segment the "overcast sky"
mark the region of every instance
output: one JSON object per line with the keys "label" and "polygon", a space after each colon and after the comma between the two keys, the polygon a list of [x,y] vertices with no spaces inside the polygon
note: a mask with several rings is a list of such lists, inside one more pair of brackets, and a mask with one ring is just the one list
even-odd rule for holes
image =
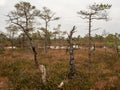
{"label": "overcast sky", "polygon": [[5,15],[6,15],[12,10],[14,10],[14,6],[17,2],[22,1],[27,1],[31,3],[32,5],[36,6],[36,8],[41,10],[43,6],[45,6],[49,8],[54,12],[57,14],[55,15],[60,17],[62,18],[58,21],[53,23],[51,23],[53,28],[54,27],[58,24],[61,24],[62,26],[62,30],[70,31],[73,25],[76,25],[77,29],[76,35],[83,35],[87,34],[88,30],[88,23],[86,23],[86,20],[84,20],[77,16],[80,16],[75,12],[82,10],[86,10],[87,7],[92,4],[97,3],[103,3],[112,4],[112,8],[109,11],[109,15],[111,19],[111,20],[107,22],[105,21],[94,21],[93,24],[93,29],[95,28],[99,28],[101,29],[93,32],[92,31],[93,36],[96,32],[98,34],[102,34],[103,30],[106,30],[106,32],[113,33],[120,33],[120,0],[0,0],[0,31],[5,31],[5,29],[4,29],[7,25],[6,21],[7,19]]}

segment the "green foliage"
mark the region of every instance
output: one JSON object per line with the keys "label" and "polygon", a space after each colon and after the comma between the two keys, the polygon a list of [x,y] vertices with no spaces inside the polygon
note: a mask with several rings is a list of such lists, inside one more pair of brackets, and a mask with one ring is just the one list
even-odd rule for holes
{"label": "green foliage", "polygon": [[45,7],[43,7],[43,9],[39,15],[41,19],[45,20],[47,23],[51,21],[57,20],[61,19],[59,17],[55,17],[55,13],[52,12],[49,8]]}
{"label": "green foliage", "polygon": [[103,3],[99,4],[94,4],[88,7],[91,9],[97,11],[105,10],[106,9],[110,9],[112,5],[106,4],[101,4]]}
{"label": "green foliage", "polygon": [[112,5],[106,4],[92,4],[94,5],[90,5],[89,8],[90,10],[89,11],[85,10],[87,11],[82,10],[78,12],[77,13],[77,14],[82,15],[84,16],[82,17],[80,18],[87,19],[94,20],[92,19],[101,20],[108,20],[108,14],[107,16],[108,12],[107,14],[106,9],[110,9]]}

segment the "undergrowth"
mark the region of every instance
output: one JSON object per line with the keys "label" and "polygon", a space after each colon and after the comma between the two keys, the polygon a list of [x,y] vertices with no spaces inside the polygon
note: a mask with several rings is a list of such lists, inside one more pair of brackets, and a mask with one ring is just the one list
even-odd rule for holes
{"label": "undergrowth", "polygon": [[[69,55],[64,53],[64,51],[59,51],[55,50],[57,51],[52,51],[47,54],[48,55],[42,56],[44,55],[40,53],[38,56],[39,62],[45,65],[47,69],[47,83],[45,84],[43,84],[41,78],[41,74],[35,65],[33,60],[28,58],[29,55],[24,55],[29,53],[23,53],[21,54],[22,51],[17,51],[14,53],[19,53],[12,56],[7,51],[5,54],[5,52],[0,56],[6,56],[5,60],[0,60],[0,78],[4,77],[8,78],[8,79],[10,83],[9,88],[12,88],[9,90],[58,90],[58,86],[62,80],[67,80],[67,76],[69,71]],[[80,57],[82,56],[75,57],[76,71],[76,73],[74,79],[68,81],[64,86],[64,90],[84,90],[97,89],[101,86],[100,85],[96,86],[98,82],[105,84],[104,89],[107,90],[119,90],[120,88],[120,69],[119,64],[120,66],[120,61],[119,56],[115,56],[115,54],[113,53],[106,54],[102,53],[95,53],[92,57],[91,65],[88,64],[86,58]],[[79,51],[77,52],[76,50],[75,54],[79,55]],[[85,52],[81,52],[80,54],[82,55],[83,53],[83,56]],[[60,55],[60,56],[57,55],[58,51]],[[32,55],[31,53],[28,54]],[[19,56],[20,58],[17,57]]]}

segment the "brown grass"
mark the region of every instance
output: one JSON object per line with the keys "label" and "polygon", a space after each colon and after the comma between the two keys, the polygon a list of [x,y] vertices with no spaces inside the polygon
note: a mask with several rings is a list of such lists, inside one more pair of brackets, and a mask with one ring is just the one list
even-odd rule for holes
{"label": "brown grass", "polygon": [[[98,49],[94,52],[92,54],[92,59],[90,67],[87,62],[87,50],[85,49],[74,50],[75,59],[76,71],[75,79],[71,82],[70,80],[67,85],[63,88],[66,90],[74,90],[74,87],[76,87],[76,89],[75,90],[86,90],[98,88],[103,88],[103,89],[107,88],[107,90],[111,88],[118,88],[120,89],[119,83],[117,83],[120,79],[120,59],[118,55],[117,57],[112,49],[106,51],[109,53],[105,54],[104,50]],[[39,63],[43,64],[46,66],[47,70],[47,74],[48,82],[51,82],[52,84],[53,85],[49,88],[53,88],[49,90],[56,90],[56,89],[52,87],[56,87],[63,79],[65,79],[69,70],[69,55],[68,53],[66,54],[65,50],[49,50],[47,54],[43,53],[42,50],[38,50],[38,57]],[[31,75],[34,71],[37,72],[34,64],[33,55],[31,50],[27,51],[18,49],[13,51],[13,53],[12,55],[10,50],[3,51],[5,52],[0,55],[0,60],[5,63],[18,61],[20,60],[24,60],[29,63],[27,64],[24,64],[24,66],[20,66],[20,67],[24,67],[24,69],[23,71],[27,73],[31,73]],[[0,71],[0,75],[1,78],[4,77],[2,71]],[[10,76],[8,74],[8,78],[6,74],[6,76],[9,80]],[[29,90],[24,88],[21,90]],[[2,66],[1,66],[0,70],[1,70]],[[31,62],[32,62],[30,65],[29,64]],[[31,69],[31,72],[27,72],[30,71]],[[23,87],[22,84],[21,87]],[[22,63],[24,63],[23,61]],[[21,71],[20,73],[22,73]],[[31,90],[33,89],[29,89]],[[46,88],[45,90],[47,90]],[[27,85],[26,86],[27,88]]]}

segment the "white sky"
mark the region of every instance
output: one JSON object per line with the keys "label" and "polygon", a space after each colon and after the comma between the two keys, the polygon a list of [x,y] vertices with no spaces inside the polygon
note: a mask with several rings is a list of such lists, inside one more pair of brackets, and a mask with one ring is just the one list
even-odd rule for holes
{"label": "white sky", "polygon": [[6,23],[7,17],[4,15],[6,15],[12,10],[14,10],[14,5],[20,1],[27,1],[31,3],[31,4],[36,6],[36,8],[41,10],[43,6],[45,6],[49,8],[54,12],[57,14],[55,15],[61,17],[61,19],[59,21],[52,23],[52,28],[56,27],[57,24],[61,24],[62,26],[62,30],[65,30],[70,31],[73,25],[76,25],[77,27],[77,31],[75,35],[83,35],[87,34],[88,30],[86,29],[88,29],[87,25],[86,20],[79,18],[76,12],[81,10],[85,10],[88,6],[89,5],[96,3],[103,3],[112,4],[112,8],[109,11],[109,15],[111,19],[111,20],[107,22],[105,21],[97,21],[93,22],[93,28],[98,28],[100,27],[101,29],[97,31],[91,33],[93,34],[98,33],[96,34],[101,34],[103,30],[105,30],[110,33],[116,33],[114,32],[120,33],[120,4],[120,0],[0,0],[0,31],[5,31],[5,27],[7,26],[7,21]]}

